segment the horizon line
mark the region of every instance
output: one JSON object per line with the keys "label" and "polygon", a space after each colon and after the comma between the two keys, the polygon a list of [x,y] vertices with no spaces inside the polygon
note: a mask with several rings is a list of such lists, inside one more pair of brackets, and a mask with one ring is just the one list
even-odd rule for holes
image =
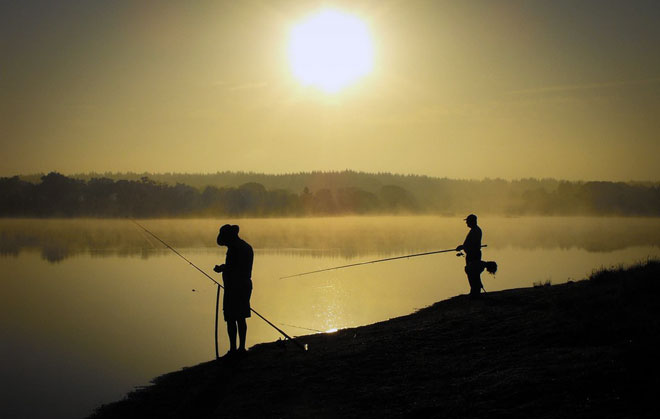
{"label": "horizon line", "polygon": [[484,181],[488,180],[513,182],[526,180],[549,181],[564,181],[576,183],[601,182],[624,183],[645,183],[660,184],[660,180],[640,179],[617,180],[611,179],[573,179],[550,177],[536,177],[532,176],[507,178],[503,177],[464,178],[460,177],[436,176],[424,174],[389,172],[372,172],[350,169],[344,169],[342,170],[318,170],[275,173],[239,170],[235,171],[230,170],[211,172],[164,172],[132,171],[105,171],[73,172],[65,173],[54,170],[46,172],[36,172],[24,174],[0,175],[0,178],[44,176],[51,173],[58,173],[64,176],[73,177],[99,175],[119,176],[124,175],[187,176],[209,176],[225,174],[230,174],[264,176],[280,177],[281,176],[296,176],[310,174],[336,174],[351,173],[376,176],[381,175],[386,175],[398,177],[416,177],[443,180],[441,179],[460,181]]}

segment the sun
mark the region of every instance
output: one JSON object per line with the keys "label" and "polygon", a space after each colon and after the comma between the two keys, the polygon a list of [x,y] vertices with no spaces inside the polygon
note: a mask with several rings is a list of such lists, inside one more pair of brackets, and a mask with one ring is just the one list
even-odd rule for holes
{"label": "sun", "polygon": [[290,33],[288,53],[292,72],[303,84],[313,86],[325,92],[332,93],[336,92],[370,73],[373,68],[373,48],[371,38],[366,24],[357,17],[333,9],[325,9],[308,17],[293,27]]}

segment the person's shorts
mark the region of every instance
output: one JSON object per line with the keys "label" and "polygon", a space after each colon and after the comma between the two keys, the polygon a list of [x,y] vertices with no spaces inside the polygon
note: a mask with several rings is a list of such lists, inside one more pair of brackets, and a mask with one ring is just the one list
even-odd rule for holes
{"label": "person's shorts", "polygon": [[472,262],[468,262],[465,267],[465,273],[469,275],[474,274],[478,274],[482,273],[485,269],[485,264],[481,261],[474,261]]}
{"label": "person's shorts", "polygon": [[234,321],[251,317],[250,299],[252,290],[252,281],[248,279],[245,283],[232,285],[231,287],[225,287],[223,299],[223,313],[225,321]]}

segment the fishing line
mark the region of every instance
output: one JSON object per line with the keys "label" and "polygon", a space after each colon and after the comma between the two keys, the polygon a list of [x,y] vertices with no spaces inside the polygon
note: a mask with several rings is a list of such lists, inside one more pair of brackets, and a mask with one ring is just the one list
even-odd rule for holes
{"label": "fishing line", "polygon": [[[204,271],[188,259],[167,243],[133,219],[129,219],[135,224],[147,233],[153,237],[184,260],[217,285],[217,287],[215,321],[215,333],[216,359],[219,358],[218,353],[218,343],[217,336],[218,322],[219,300],[220,288],[224,289],[224,286],[214,279]],[[259,317],[285,337],[287,339],[292,341],[297,346],[304,351],[308,350],[307,344],[304,345],[299,342],[287,334],[251,307],[250,311]]]}
{"label": "fishing line", "polygon": [[156,245],[153,243],[153,239],[142,230],[138,230],[139,233],[142,238],[150,245],[152,249],[157,249]]}
{"label": "fishing line", "polygon": [[324,333],[324,331],[312,328],[298,326],[284,323],[279,323],[282,325],[286,326],[300,329],[305,330],[322,333]]}

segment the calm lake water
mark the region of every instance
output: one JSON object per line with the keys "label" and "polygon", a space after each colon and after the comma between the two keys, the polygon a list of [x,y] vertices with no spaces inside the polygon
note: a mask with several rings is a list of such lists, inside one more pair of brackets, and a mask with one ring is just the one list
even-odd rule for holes
{"label": "calm lake water", "polygon": [[[127,220],[46,220],[0,219],[0,374],[2,378],[0,418],[54,418],[85,417],[97,406],[120,398],[134,387],[147,384],[155,376],[215,358],[213,332],[216,285]],[[217,230],[224,223],[240,224],[242,236],[255,248],[253,307],[288,333],[299,335],[367,324],[406,314],[440,300],[468,292],[468,285],[463,271],[464,259],[449,253],[394,261],[281,280],[284,275],[381,258],[456,247],[468,231],[461,218],[419,217],[356,217],[334,218],[211,220],[144,220],[140,222],[214,277],[211,267],[224,261],[225,249],[215,245]],[[484,232],[484,260],[497,260],[500,269],[496,276],[481,275],[487,291],[531,286],[539,282],[561,283],[586,277],[596,268],[632,263],[660,255],[660,219],[556,217],[483,218],[478,221]],[[276,340],[280,335],[254,315],[249,321],[248,345]],[[220,329],[221,354],[228,349],[223,323]]]}

